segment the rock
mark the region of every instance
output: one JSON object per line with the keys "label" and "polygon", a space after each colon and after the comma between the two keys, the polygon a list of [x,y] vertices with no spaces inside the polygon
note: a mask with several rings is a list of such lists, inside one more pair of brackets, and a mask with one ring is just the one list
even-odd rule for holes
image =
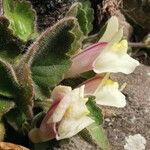
{"label": "rock", "polygon": [[109,118],[111,120],[109,123],[105,121],[105,129],[107,133],[112,149],[119,150],[123,150],[126,143],[126,138],[129,136],[136,134],[141,134],[146,140],[146,150],[150,150],[150,118],[149,120],[150,112],[150,67],[148,66],[140,65],[135,71],[135,72],[129,75],[118,74],[116,75],[113,74],[112,77],[115,80],[119,81],[119,83],[127,83],[127,85],[123,92],[126,96],[127,101],[127,105],[124,109],[105,108],[105,117]]}

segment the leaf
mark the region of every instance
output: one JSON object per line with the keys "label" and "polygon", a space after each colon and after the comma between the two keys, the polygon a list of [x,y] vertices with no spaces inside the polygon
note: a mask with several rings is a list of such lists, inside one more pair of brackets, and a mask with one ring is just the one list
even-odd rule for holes
{"label": "leaf", "polygon": [[0,98],[0,118],[11,109],[15,106],[15,103],[12,101],[7,100],[3,98]]}
{"label": "leaf", "polygon": [[99,144],[99,146],[102,150],[106,150],[110,149],[109,143],[106,135],[102,127],[103,126],[101,126],[96,123],[94,123],[92,124],[86,128],[88,131],[91,137],[98,146]]}
{"label": "leaf", "polygon": [[89,35],[88,34],[92,29],[93,28],[92,23],[94,19],[94,12],[92,8],[91,9],[91,4],[88,0],[86,1],[81,2],[83,3],[78,2],[73,4],[67,13],[66,16],[73,16],[77,18],[81,29],[85,36]]}
{"label": "leaf", "polygon": [[33,101],[34,93],[33,82],[32,78],[31,71],[28,64],[25,63],[25,64],[19,66],[16,70],[17,77],[19,82],[19,92],[17,94],[17,100],[16,102],[19,107],[26,115],[30,120],[33,116],[32,107],[33,109]]}
{"label": "leaf", "polygon": [[96,106],[95,97],[90,96],[89,99],[86,104],[87,107],[90,112],[89,116],[99,125],[101,125],[103,122],[103,117],[102,112],[98,106]]}
{"label": "leaf", "polygon": [[102,128],[103,118],[102,112],[98,106],[96,106],[95,98],[93,97],[89,97],[89,99],[87,103],[86,104],[87,107],[90,112],[89,116],[95,121],[94,123],[89,126],[84,130],[80,134],[83,138],[89,142],[93,142],[100,146],[100,148],[105,149],[103,150],[109,149],[109,144],[106,136]]}
{"label": "leaf", "polygon": [[63,78],[64,73],[70,68],[71,63],[70,58],[70,57],[66,54],[77,50],[71,45],[73,45],[79,41],[80,41],[80,37],[78,40],[78,37],[71,31],[78,27],[79,28],[78,24],[75,18],[71,17],[70,17],[68,18],[63,19],[56,24],[52,27],[47,29],[32,46],[28,51],[22,61],[22,63],[27,63],[31,66],[32,76],[36,86],[35,85],[36,94],[40,95],[42,95],[38,93],[43,93],[45,96],[49,96],[50,92],[50,90],[60,82]]}
{"label": "leaf", "polygon": [[33,34],[37,34],[36,28],[35,26],[36,14],[34,10],[33,10],[31,5],[30,2],[29,2],[25,0],[3,0],[4,17],[5,16],[10,20],[10,24],[9,28],[13,30],[15,35],[24,41],[26,41],[32,38]]}
{"label": "leaf", "polygon": [[9,124],[16,130],[21,130],[23,125],[27,120],[26,116],[23,112],[23,111],[17,108],[10,110],[5,116],[6,119]]}
{"label": "leaf", "polygon": [[22,47],[23,49],[23,45],[24,43],[18,39],[13,35],[11,30],[9,28],[8,30],[9,22],[5,17],[1,16],[0,17],[0,57],[10,62],[14,62],[14,60],[21,52]]}
{"label": "leaf", "polygon": [[18,81],[14,70],[10,64],[5,62],[4,61],[0,59],[0,96],[8,97],[10,98],[14,98],[16,97],[16,93],[19,87]]}

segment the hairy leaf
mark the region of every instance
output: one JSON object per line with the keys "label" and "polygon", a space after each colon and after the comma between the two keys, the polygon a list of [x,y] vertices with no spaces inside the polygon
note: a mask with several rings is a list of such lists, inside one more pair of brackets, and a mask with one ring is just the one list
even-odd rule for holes
{"label": "hairy leaf", "polygon": [[106,150],[110,148],[109,145],[109,143],[106,135],[102,127],[103,126],[101,126],[96,123],[94,123],[92,124],[86,128],[88,131],[92,139],[101,149]]}
{"label": "hairy leaf", "polygon": [[16,97],[16,93],[19,87],[17,78],[15,73],[13,67],[9,64],[0,59],[0,96],[8,97],[10,98],[14,98]]}
{"label": "hairy leaf", "polygon": [[6,100],[8,99],[0,98],[0,118],[11,109],[15,106],[14,102],[12,101]]}
{"label": "hairy leaf", "polygon": [[92,10],[91,5],[89,1],[87,0],[85,1],[81,2],[83,3],[78,2],[73,4],[67,13],[66,16],[73,16],[77,18],[82,31],[84,34],[85,35],[87,36],[90,31],[91,31],[93,27],[92,28],[92,23],[94,18],[93,14],[94,14],[93,8]]}
{"label": "hairy leaf", "polygon": [[18,39],[13,35],[11,30],[9,28],[8,30],[9,22],[5,17],[0,16],[0,57],[10,62],[14,62],[14,60],[21,52],[21,50],[23,46],[23,42]]}
{"label": "hairy leaf", "polygon": [[79,28],[78,24],[75,18],[71,17],[60,20],[57,24],[50,28],[48,28],[30,48],[22,61],[22,63],[27,63],[31,66],[32,76],[33,79],[35,83],[35,86],[36,94],[41,95],[42,92],[45,96],[49,96],[49,91],[60,82],[63,78],[64,73],[68,70],[71,64],[70,57],[66,54],[77,50],[72,46],[80,40],[72,31],[78,28]]}
{"label": "hairy leaf", "polygon": [[22,125],[27,121],[26,115],[19,109],[17,108],[13,108],[15,109],[11,109],[5,116],[5,117],[7,121],[13,128],[17,130],[21,130],[22,129]]}
{"label": "hairy leaf", "polygon": [[29,64],[22,64],[24,65],[20,65],[16,70],[16,72],[19,83],[20,88],[18,93],[17,94],[17,104],[21,110],[25,113],[27,117],[31,119],[33,114],[32,110],[33,106],[33,102],[34,92],[33,83],[31,73],[31,71],[28,65]]}
{"label": "hairy leaf", "polygon": [[80,134],[85,140],[96,143],[98,145],[103,149],[107,149],[109,148],[109,144],[106,136],[102,128],[103,118],[102,112],[101,111],[99,107],[97,106],[96,105],[95,98],[93,97],[89,97],[89,99],[87,103],[86,104],[87,107],[90,112],[89,116],[94,120],[95,120],[95,122],[89,126],[84,130]]}
{"label": "hairy leaf", "polygon": [[103,117],[102,112],[98,106],[96,106],[95,97],[89,97],[89,99],[87,103],[86,104],[87,107],[90,112],[89,116],[98,124],[101,125],[103,122]]}
{"label": "hairy leaf", "polygon": [[28,1],[24,0],[3,0],[4,15],[10,20],[10,29],[12,29],[17,37],[18,37],[24,41],[26,41],[32,38],[33,34],[36,34],[36,29],[35,24],[36,16],[35,12],[32,8],[30,3]]}

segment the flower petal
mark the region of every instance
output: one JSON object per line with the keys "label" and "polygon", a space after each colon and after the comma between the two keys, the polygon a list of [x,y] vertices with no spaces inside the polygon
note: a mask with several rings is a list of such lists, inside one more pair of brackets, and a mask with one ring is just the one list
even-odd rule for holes
{"label": "flower petal", "polygon": [[99,42],[105,42],[103,41],[108,42],[109,42],[113,39],[114,35],[118,32],[119,28],[119,25],[118,20],[116,16],[112,16],[107,22],[106,29],[104,33],[100,39]]}
{"label": "flower petal", "polygon": [[99,73],[113,72],[114,73],[121,72],[127,74],[128,74],[134,71],[134,70],[139,64],[139,62],[135,60],[126,53],[128,48],[127,41],[125,40],[120,41],[123,35],[123,31],[124,30],[120,29],[113,40],[103,49],[101,53],[96,59],[93,64],[93,68],[94,72]]}
{"label": "flower petal", "polygon": [[101,55],[100,55],[98,59],[97,58],[93,65],[94,69],[93,68],[94,72],[99,73],[111,72],[114,73],[121,72],[127,74],[129,74],[133,72],[135,68],[139,65],[139,62],[134,59],[127,54],[123,55],[120,55],[116,53],[108,51],[109,52],[104,53]]}
{"label": "flower petal", "polygon": [[107,83],[104,85],[103,86],[101,89],[96,91],[94,95],[96,96],[96,103],[100,105],[112,106],[117,107],[124,107],[126,104],[125,96],[120,92],[118,88],[119,88],[119,86],[117,82],[114,82],[110,80],[107,80]]}
{"label": "flower petal", "polygon": [[87,80],[81,84],[85,85],[85,95],[93,95],[93,94],[96,90],[97,88],[100,84],[103,79],[104,78],[100,76],[96,76],[92,78]]}
{"label": "flower petal", "polygon": [[93,123],[95,121],[90,118],[86,116],[83,116],[85,117],[81,117],[80,119],[63,119],[59,126],[58,131],[59,134],[56,137],[57,141],[58,140],[66,138],[69,138],[75,135],[86,127]]}
{"label": "flower petal", "polygon": [[90,46],[80,53],[72,58],[72,65],[68,72],[65,74],[65,78],[73,77],[78,75],[84,72],[86,72],[92,70],[92,64],[96,58],[101,52],[101,50],[108,44],[105,42],[100,42],[95,44],[94,44],[91,46]]}

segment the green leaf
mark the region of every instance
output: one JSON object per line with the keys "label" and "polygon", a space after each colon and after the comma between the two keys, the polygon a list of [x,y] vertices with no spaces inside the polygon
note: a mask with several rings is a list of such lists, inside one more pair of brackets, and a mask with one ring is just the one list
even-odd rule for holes
{"label": "green leaf", "polygon": [[92,23],[94,19],[94,12],[92,8],[91,9],[91,4],[88,0],[86,1],[81,2],[83,3],[78,2],[73,4],[67,13],[66,16],[73,16],[77,18],[81,29],[85,36],[87,36],[89,32],[93,29]]}
{"label": "green leaf", "polygon": [[12,66],[8,63],[7,63],[0,59],[0,96],[8,97],[10,98],[14,98],[16,97],[16,93],[18,90],[19,85],[18,82],[15,72]]}
{"label": "green leaf", "polygon": [[33,116],[32,107],[33,109],[33,101],[34,93],[33,82],[31,72],[29,65],[25,63],[25,64],[20,65],[17,69],[16,67],[16,72],[19,83],[19,92],[17,92],[17,95],[16,102],[19,107],[26,115],[30,120]]}
{"label": "green leaf", "polygon": [[5,116],[5,117],[7,121],[13,128],[17,130],[21,130],[23,126],[23,125],[27,120],[26,115],[23,113],[24,112],[17,108],[14,109],[11,109]]}
{"label": "green leaf", "polygon": [[94,123],[92,124],[86,128],[88,131],[91,137],[96,144],[100,146],[99,147],[103,150],[108,150],[110,148],[108,140],[106,135],[102,127],[103,126],[101,126],[96,123]]}
{"label": "green leaf", "polygon": [[90,95],[88,102],[86,104],[87,107],[90,112],[89,116],[95,121],[94,123],[89,126],[84,130],[80,134],[84,139],[91,142],[91,143],[93,142],[100,146],[103,150],[105,150],[109,148],[109,144],[106,136],[102,128],[103,118],[102,112],[98,106],[96,106],[95,97],[91,97]]}
{"label": "green leaf", "polygon": [[95,101],[95,97],[90,96],[89,99],[86,104],[87,107],[90,112],[89,116],[99,125],[101,125],[103,122],[103,117],[102,112],[98,106],[97,106]]}
{"label": "green leaf", "polygon": [[10,24],[9,28],[13,30],[15,35],[24,41],[26,41],[32,38],[33,34],[37,34],[36,31],[35,22],[36,18],[36,14],[34,10],[32,8],[30,2],[29,2],[25,0],[3,0],[4,17],[5,16],[10,20]]}
{"label": "green leaf", "polygon": [[18,39],[13,35],[11,30],[9,28],[8,30],[9,22],[5,17],[1,16],[0,17],[0,57],[10,62],[14,62],[16,60],[14,60],[21,52],[22,47],[23,49],[23,42]]}
{"label": "green leaf", "polygon": [[41,95],[41,93],[45,95],[45,96],[49,96],[50,92],[50,90],[58,84],[63,78],[64,73],[68,70],[71,64],[70,57],[66,54],[72,52],[77,50],[78,49],[74,49],[73,45],[79,41],[80,41],[80,37],[79,39],[72,31],[78,28],[79,28],[78,24],[75,18],[71,17],[69,17],[63,19],[56,24],[52,27],[47,29],[40,37],[30,48],[22,61],[22,63],[27,63],[31,66],[32,76],[36,86],[35,85],[36,94]]}
{"label": "green leaf", "polygon": [[15,103],[12,101],[7,100],[3,98],[0,98],[0,118],[11,109],[15,106]]}

